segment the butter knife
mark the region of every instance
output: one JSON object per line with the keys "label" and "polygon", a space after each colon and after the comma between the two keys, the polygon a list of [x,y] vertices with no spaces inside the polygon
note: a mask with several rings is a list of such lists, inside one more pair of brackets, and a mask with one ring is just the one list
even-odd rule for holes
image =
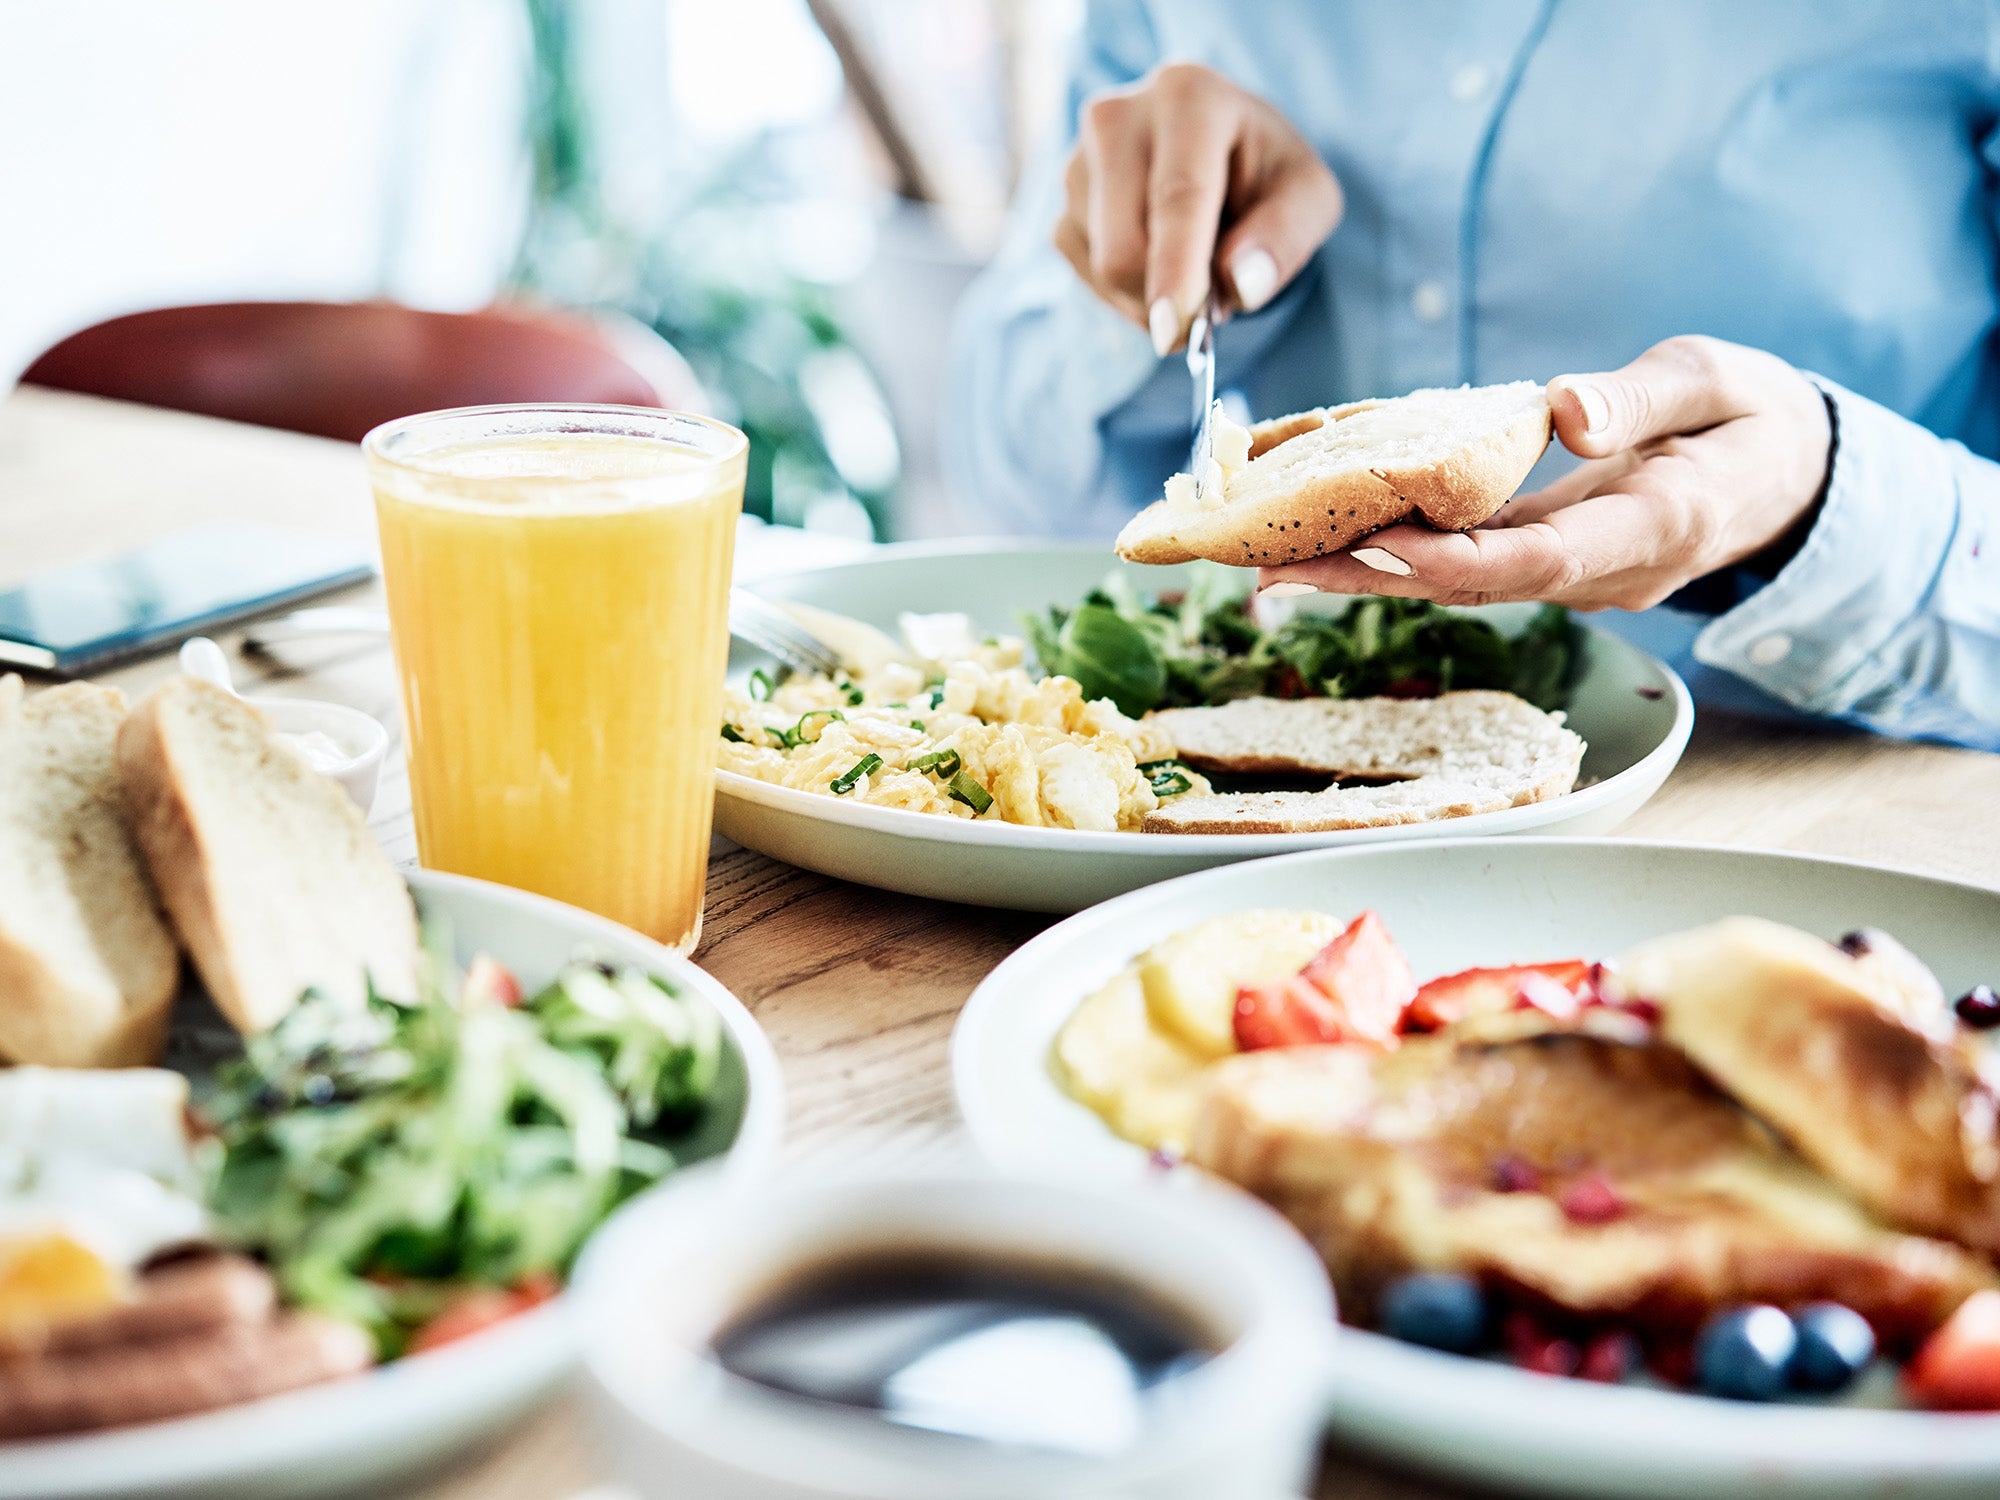
{"label": "butter knife", "polygon": [[1204,491],[1213,448],[1212,415],[1215,399],[1214,338],[1219,304],[1216,294],[1212,289],[1202,308],[1191,324],[1188,337],[1186,359],[1192,381],[1194,402],[1193,421],[1194,437],[1190,460],[1190,471],[1194,478],[1196,499],[1206,499]]}

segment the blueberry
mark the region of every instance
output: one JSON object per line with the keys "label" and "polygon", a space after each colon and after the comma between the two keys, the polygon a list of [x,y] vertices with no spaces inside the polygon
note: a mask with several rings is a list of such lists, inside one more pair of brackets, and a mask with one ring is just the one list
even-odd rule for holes
{"label": "blueberry", "polygon": [[1476,1282],[1461,1274],[1424,1272],[1407,1275],[1392,1283],[1381,1296],[1380,1323],[1382,1331],[1399,1340],[1454,1353],[1472,1353],[1484,1344],[1488,1318],[1484,1295]]}
{"label": "blueberry", "polygon": [[1963,1023],[1975,1029],[1984,1030],[2000,1025],[2000,997],[1990,985],[1978,984],[1957,1000],[1954,1007],[1956,1014]]}
{"label": "blueberry", "polygon": [[1695,1347],[1695,1370],[1697,1387],[1709,1394],[1732,1399],[1758,1401],[1777,1399],[1786,1389],[1788,1367],[1800,1340],[1792,1321],[1781,1309],[1767,1305],[1751,1305],[1717,1313],[1702,1330]]}
{"label": "blueberry", "polygon": [[1789,1383],[1797,1390],[1814,1393],[1833,1393],[1847,1386],[1872,1361],[1875,1351],[1875,1336],[1869,1323],[1851,1308],[1837,1303],[1823,1302],[1807,1305],[1794,1316],[1798,1342],[1788,1368]]}

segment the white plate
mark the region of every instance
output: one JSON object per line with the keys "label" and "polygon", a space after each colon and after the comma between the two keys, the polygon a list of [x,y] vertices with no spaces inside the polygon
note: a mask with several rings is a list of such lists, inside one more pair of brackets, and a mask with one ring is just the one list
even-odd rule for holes
{"label": "white plate", "polygon": [[[80,1500],[84,1497],[282,1497],[376,1489],[392,1476],[423,1465],[500,1428],[548,1393],[567,1374],[576,1353],[566,1297],[455,1345],[352,1378],[178,1420],[70,1437],[0,1443],[0,1500]],[[625,927],[546,898],[459,876],[412,870],[407,878],[423,915],[448,920],[462,959],[484,951],[510,967],[530,990],[546,982],[581,948],[607,961],[634,963],[707,1001],[719,1013],[728,1039],[716,1108],[679,1151],[684,1160],[724,1158],[729,1174],[761,1172],[775,1156],[783,1121],[782,1084],[771,1045],[741,1003],[703,970]]]}
{"label": "white plate", "polygon": [[[986,906],[1068,913],[1156,881],[1223,864],[1306,848],[1524,833],[1596,834],[1613,829],[1652,795],[1677,763],[1692,727],[1693,707],[1684,684],[1665,664],[1615,637],[1592,630],[1586,634],[1585,663],[1569,709],[1569,722],[1588,743],[1581,789],[1552,801],[1464,818],[1389,828],[1274,835],[1165,835],[1031,828],[868,806],[719,771],[715,829],[735,842],[806,869],[886,889]],[[848,614],[894,632],[899,612],[965,611],[986,631],[1020,634],[1019,613],[1074,603],[1116,568],[1145,593],[1177,588],[1185,570],[1122,564],[1100,545],[961,541],[884,546],[868,559],[759,581],[756,592]],[[1496,606],[1482,612],[1506,629],[1533,606]],[[765,658],[737,646],[731,669],[744,672]]]}
{"label": "white plate", "polygon": [[[2000,975],[2000,891],[1834,860],[1784,854],[1607,840],[1465,840],[1312,852],[1193,875],[1112,901],[1049,929],[999,965],[972,995],[953,1034],[952,1059],[957,1103],[978,1150],[1002,1171],[1117,1179],[1148,1171],[1145,1153],[1113,1137],[1095,1116],[1063,1095],[1047,1065],[1052,1039],[1077,1003],[1147,945],[1206,916],[1248,907],[1307,907],[1347,917],[1371,907],[1381,913],[1421,978],[1483,964],[1611,954],[1647,937],[1742,912],[1786,922],[1832,937],[1864,924],[1886,928],[1932,964],[1949,994]],[[1423,1467],[1535,1493],[1643,1497],[1796,1496],[1991,1496],[2000,1492],[2000,1417],[1791,1405],[1756,1408],[1672,1392],[1553,1379],[1344,1330],[1330,1407],[1332,1428],[1350,1443]]]}

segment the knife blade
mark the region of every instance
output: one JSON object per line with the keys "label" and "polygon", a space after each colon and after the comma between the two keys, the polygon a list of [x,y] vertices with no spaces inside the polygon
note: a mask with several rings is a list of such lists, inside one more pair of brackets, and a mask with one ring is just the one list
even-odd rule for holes
{"label": "knife blade", "polygon": [[1194,438],[1190,458],[1190,471],[1194,478],[1196,499],[1203,499],[1213,448],[1212,415],[1215,399],[1214,336],[1219,304],[1216,294],[1212,289],[1202,309],[1196,316],[1189,330],[1186,359],[1192,381],[1194,402],[1193,421]]}

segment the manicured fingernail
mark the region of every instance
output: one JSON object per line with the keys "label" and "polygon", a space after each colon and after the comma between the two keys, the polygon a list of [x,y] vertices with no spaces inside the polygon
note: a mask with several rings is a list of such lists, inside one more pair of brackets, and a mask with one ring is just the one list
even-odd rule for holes
{"label": "manicured fingernail", "polygon": [[1246,312],[1254,312],[1267,303],[1276,290],[1278,275],[1274,259],[1262,248],[1250,247],[1236,251],[1229,264],[1229,273],[1239,303]]}
{"label": "manicured fingernail", "polygon": [[1303,596],[1321,592],[1317,585],[1302,581],[1282,580],[1267,585],[1259,591],[1261,598],[1283,598]]}
{"label": "manicured fingernail", "polygon": [[1164,357],[1169,354],[1178,340],[1180,331],[1178,314],[1170,297],[1163,295],[1154,300],[1149,309],[1148,315],[1149,333],[1157,356]]}
{"label": "manicured fingernail", "polygon": [[1375,547],[1366,547],[1353,550],[1350,555],[1356,560],[1377,571],[1405,577],[1413,576],[1414,568],[1401,558],[1383,548]]}
{"label": "manicured fingernail", "polygon": [[1586,433],[1596,433],[1608,427],[1610,420],[1610,405],[1604,392],[1594,384],[1579,382],[1568,383],[1567,389],[1575,396],[1582,414]]}

